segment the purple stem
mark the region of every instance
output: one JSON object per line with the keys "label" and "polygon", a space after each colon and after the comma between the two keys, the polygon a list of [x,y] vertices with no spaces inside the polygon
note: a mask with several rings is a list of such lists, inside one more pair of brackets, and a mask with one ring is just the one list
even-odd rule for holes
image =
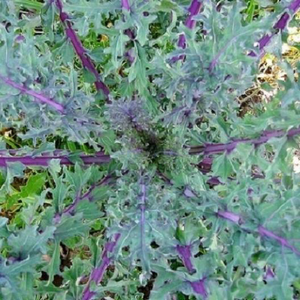
{"label": "purple stem", "polygon": [[[297,250],[294,246],[290,245],[288,241],[285,239],[281,237],[276,235],[262,226],[259,226],[258,229],[259,234],[263,237],[267,237],[268,238],[273,239],[280,243],[283,247],[291,249],[295,254],[300,255],[300,251]],[[218,211],[217,216],[221,218],[225,219],[236,224],[240,226],[240,225],[244,223],[244,221],[241,216],[238,215],[229,211]],[[191,254],[189,249],[187,248],[179,248],[182,247],[190,247],[188,246],[177,246],[176,249],[182,257],[184,264],[187,268],[189,270],[193,267],[190,261]],[[164,180],[171,185],[173,185],[171,181],[166,177],[163,175],[166,179]],[[199,285],[195,285],[194,284],[195,288],[199,288],[200,291],[201,289],[201,285],[198,281]],[[295,132],[296,131],[292,129],[291,131]]]}
{"label": "purple stem", "polygon": [[13,81],[9,78],[0,75],[0,79],[8,85],[18,90],[23,94],[34,97],[35,100],[39,102],[44,104],[44,103],[55,108],[58,112],[63,113],[64,111],[64,107],[63,105],[40,93],[34,91],[21,84],[19,84]]}
{"label": "purple stem", "polygon": [[[25,156],[3,156],[2,157],[0,153],[0,167],[7,167],[8,163],[19,162],[27,166],[48,166],[50,161],[53,159],[60,159],[60,164],[65,165],[71,165],[73,164],[69,157],[71,157],[70,153],[65,155],[58,155],[36,156],[34,157],[29,155]],[[106,155],[102,152],[98,152],[93,155],[85,155],[83,154],[79,156],[82,160],[85,165],[94,164],[99,164],[106,163],[110,161],[110,156]]]}
{"label": "purple stem", "polygon": [[144,254],[145,244],[145,213],[146,205],[145,207],[146,201],[146,186],[143,182],[141,185],[141,194],[140,203],[141,217],[140,221],[141,239],[141,249],[143,254]]}
{"label": "purple stem", "polygon": [[276,241],[284,247],[289,249],[293,252],[298,255],[300,255],[300,251],[299,251],[293,246],[289,243],[287,239],[284,238],[279,236],[268,230],[264,227],[263,226],[259,226],[258,228],[258,232],[262,238],[263,237],[264,237],[272,239]]}
{"label": "purple stem", "polygon": [[[274,130],[272,131],[267,131],[263,132],[261,136],[257,138],[252,139],[246,138],[237,139],[225,144],[218,143],[214,144],[207,144],[199,146],[194,146],[190,147],[189,153],[192,155],[197,154],[211,155],[212,154],[221,153],[226,151],[228,153],[232,151],[236,148],[238,144],[246,143],[254,145],[256,147],[263,144],[267,142],[272,138],[280,138],[286,133],[282,130]],[[289,130],[286,134],[288,138],[295,136],[300,134],[300,128],[296,128]]]}
{"label": "purple stem", "polygon": [[229,41],[228,41],[224,47],[225,48],[220,49],[219,51],[213,59],[209,65],[208,69],[210,74],[211,74],[217,64],[219,60],[219,59],[223,53],[224,53],[231,43],[235,41],[236,39],[236,37],[231,38]]}
{"label": "purple stem", "polygon": [[78,192],[75,197],[75,199],[73,203],[65,209],[64,208],[63,214],[71,214],[74,210],[77,205],[82,198],[80,196],[80,192]]}
{"label": "purple stem", "polygon": [[[193,191],[188,188],[185,188],[183,195],[188,198],[191,198],[198,197]],[[216,177],[212,177],[206,181],[208,182],[206,183],[213,185],[224,184]],[[162,173],[163,172],[157,171],[157,174],[161,177],[163,181],[169,185],[173,185],[173,182]]]}
{"label": "purple stem", "polygon": [[[189,273],[193,273],[196,271],[192,263],[191,259],[192,255],[191,250],[191,245],[178,245],[177,244],[176,249]],[[192,288],[193,288],[194,292],[201,295],[206,299],[208,295],[204,285],[206,277],[201,279],[194,282],[192,282],[188,281]]]}
{"label": "purple stem", "polygon": [[288,8],[294,12],[292,13],[296,13],[297,11],[300,7],[300,0],[294,0],[289,6]]}
{"label": "purple stem", "polygon": [[111,175],[108,175],[98,182],[91,185],[91,186],[86,193],[81,196],[78,194],[77,194],[73,203],[69,206],[61,213],[56,213],[54,217],[54,220],[55,224],[59,223],[63,214],[72,214],[79,202],[85,199],[87,199],[92,202],[93,198],[91,195],[91,194],[95,189],[96,188],[102,185],[108,184],[112,177]]}
{"label": "purple stem", "polygon": [[[277,30],[281,30],[281,31],[285,29],[291,17],[288,12],[284,12],[276,23],[273,27],[273,29]],[[262,37],[259,41],[259,54],[258,56],[261,56],[264,52],[264,47],[268,45],[275,34],[275,33],[270,34],[272,35],[266,35]],[[288,9],[292,11],[292,14],[294,14],[299,10],[300,6],[300,0],[294,0],[288,7]],[[254,52],[252,51],[247,55],[254,57],[258,55]]]}
{"label": "purple stem", "polygon": [[[23,149],[6,149],[4,150],[0,150],[0,156],[3,155],[7,154],[7,153],[11,155],[15,155],[19,154],[22,150]],[[57,149],[51,152],[54,155],[59,155],[65,153],[66,151],[61,149]],[[39,155],[43,156],[48,156],[49,154],[49,152],[44,152]]]}
{"label": "purple stem", "polygon": [[218,211],[217,214],[218,217],[228,220],[231,222],[232,222],[238,225],[241,225],[243,222],[242,218],[238,215],[234,213],[227,211]]}
{"label": "purple stem", "polygon": [[[125,57],[130,63],[131,65],[134,62],[135,58],[133,54],[133,52],[131,48],[130,50],[125,53]],[[124,34],[126,34],[129,38],[131,41],[135,40],[135,34],[133,30],[129,28],[125,30],[124,29]],[[128,11],[129,13],[131,9],[130,7],[129,0],[121,0],[121,4],[123,9]],[[125,16],[123,16],[123,21],[125,21]]]}
{"label": "purple stem", "polygon": [[205,282],[206,278],[204,278],[197,281],[193,282],[189,282],[193,290],[196,294],[202,295],[204,299],[207,299],[208,294],[205,288]]}
{"label": "purple stem", "polygon": [[[202,2],[198,0],[192,0],[190,7],[188,8],[189,14],[186,20],[185,21],[185,26],[191,30],[195,28],[196,22],[193,18],[194,17],[199,13],[202,6]],[[185,49],[186,47],[186,38],[184,33],[182,33],[181,35],[180,33],[179,39],[177,44],[179,48]],[[179,56],[173,57],[171,60],[173,63],[177,61],[185,58],[184,54]]]}
{"label": "purple stem", "polygon": [[83,66],[94,75],[96,79],[95,84],[97,91],[102,91],[107,98],[109,94],[109,90],[108,88],[101,79],[101,77],[96,68],[93,62],[89,56],[87,55],[87,51],[83,46],[81,42],[75,32],[70,21],[70,17],[67,13],[63,12],[63,5],[61,0],[55,0],[56,7],[58,8],[61,22],[65,25],[65,29],[66,35],[71,42],[75,51],[77,55],[80,59],[82,63]]}
{"label": "purple stem", "polygon": [[[191,251],[191,245],[177,245],[176,248],[177,251],[181,257],[182,260],[189,273],[193,273],[195,270],[193,265],[191,261],[192,254]],[[158,173],[163,179],[167,184],[172,185],[174,185],[173,184],[170,179],[167,178],[164,174],[159,171],[158,172]],[[191,190],[191,192],[194,196],[194,194]],[[195,284],[195,287],[197,287],[197,284]],[[204,285],[203,286],[204,288]]]}
{"label": "purple stem", "polygon": [[85,199],[87,199],[90,201],[92,200],[91,195],[91,194],[95,188],[99,187],[99,186],[107,184],[111,178],[111,175],[108,175],[105,177],[100,181],[92,185],[86,193],[81,196],[79,195],[81,194],[77,194],[74,201],[71,205],[64,209],[65,210],[61,213],[64,214],[72,214],[79,202]]}
{"label": "purple stem", "polygon": [[[277,241],[281,246],[289,249],[297,255],[300,255],[300,251],[289,243],[287,239],[283,238],[268,230],[264,227],[260,225],[257,230],[258,230],[259,235],[263,238],[269,238],[269,239]],[[228,211],[218,211],[217,216],[230,221],[240,226],[243,222],[242,218],[238,215]]]}
{"label": "purple stem", "polygon": [[[273,37],[276,33],[277,32],[275,32],[270,35],[266,34],[258,41],[259,45],[259,55],[258,55],[253,51],[249,51],[251,52],[247,55],[253,57],[259,56],[260,58],[264,53],[264,47],[268,45]],[[291,17],[287,12],[284,12],[281,16],[280,18],[273,27],[274,30],[284,30],[284,29],[287,25]],[[217,64],[221,55],[225,50],[232,40],[227,43],[225,47],[219,51],[210,64],[208,69],[211,74],[213,70]],[[289,9],[294,13],[296,13],[300,6],[299,0],[297,0],[290,4]]]}
{"label": "purple stem", "polygon": [[276,24],[275,24],[273,28],[276,29],[280,30],[284,30],[284,29],[287,25],[288,22],[290,18],[290,16],[286,11],[280,18]]}
{"label": "purple stem", "polygon": [[[259,55],[257,56],[261,57],[264,53],[264,47],[267,46],[273,37],[274,35],[275,37],[275,33],[273,33],[270,35],[267,34],[265,35],[258,41],[259,47]],[[258,55],[253,51],[251,51],[248,55],[248,56],[255,57]]]}
{"label": "purple stem", "polygon": [[191,273],[195,272],[195,270],[191,261],[192,254],[191,251],[191,245],[178,245],[177,244],[176,249],[180,256],[183,262],[189,273]]}
{"label": "purple stem", "polygon": [[94,200],[93,199],[93,196],[91,195],[94,190],[98,187],[102,185],[105,185],[109,183],[109,182],[112,178],[112,176],[110,175],[105,176],[100,182],[99,180],[99,182],[92,185],[91,186],[89,190],[83,195],[82,195],[81,199],[86,199],[86,198],[90,201]]}
{"label": "purple stem", "polygon": [[196,22],[193,18],[195,16],[199,13],[202,5],[202,2],[198,0],[193,0],[188,10],[190,13],[188,17],[185,22],[186,27],[190,29],[191,29],[195,28]]}
{"label": "purple stem", "polygon": [[258,41],[259,45],[259,50],[263,50],[264,47],[269,43],[273,36],[274,35],[268,35],[268,34],[264,36]]}
{"label": "purple stem", "polygon": [[[196,28],[195,27],[196,23],[196,21],[192,18],[198,14],[201,8],[202,4],[201,2],[197,0],[193,0],[188,10],[189,12],[189,14],[185,22],[185,26],[190,29]],[[178,45],[179,47],[185,49],[186,47],[186,39],[184,34],[182,34],[179,36]]]}
{"label": "purple stem", "polygon": [[122,8],[126,10],[130,11],[130,7],[129,2],[128,0],[121,0]]}
{"label": "purple stem", "polygon": [[112,241],[105,244],[103,253],[102,254],[102,259],[101,263],[99,267],[95,267],[90,276],[90,279],[88,283],[83,292],[82,300],[91,300],[96,293],[91,291],[90,289],[90,285],[91,281],[93,281],[98,285],[102,280],[106,270],[109,266],[111,264],[112,258],[108,257],[108,253],[112,253],[121,235],[122,234],[118,233],[116,234],[115,234]]}

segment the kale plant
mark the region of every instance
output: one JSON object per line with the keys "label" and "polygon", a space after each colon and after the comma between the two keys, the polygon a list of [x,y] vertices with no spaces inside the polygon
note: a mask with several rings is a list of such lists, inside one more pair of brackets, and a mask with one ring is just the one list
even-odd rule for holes
{"label": "kale plant", "polygon": [[[299,25],[300,0],[264,1],[152,0],[43,0],[1,0],[0,5],[0,148],[0,300],[35,300],[149,299],[154,300],[213,299],[276,299],[281,300],[300,299],[300,227],[299,210],[300,176],[294,169],[293,160],[299,147],[300,93],[298,78],[300,65],[288,63],[282,54],[282,44],[289,43],[288,28]],[[276,56],[278,66],[285,74],[276,91],[266,81],[260,88],[273,93],[268,101],[262,99],[243,115],[238,98],[257,81],[260,60],[266,55]]]}

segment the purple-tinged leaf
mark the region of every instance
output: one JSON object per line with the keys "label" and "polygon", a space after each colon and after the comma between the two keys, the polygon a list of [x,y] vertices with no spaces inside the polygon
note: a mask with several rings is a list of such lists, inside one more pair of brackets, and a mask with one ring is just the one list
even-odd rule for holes
{"label": "purple-tinged leaf", "polygon": [[258,233],[259,233],[261,237],[269,238],[269,239],[277,241],[281,246],[289,249],[293,252],[298,255],[300,255],[300,251],[298,250],[288,242],[288,240],[284,238],[277,235],[271,231],[267,230],[265,227],[261,226],[259,226],[258,229]]}
{"label": "purple-tinged leaf", "polygon": [[23,85],[19,84],[15,82],[9,78],[0,75],[0,79],[8,85],[20,91],[20,92],[29,96],[31,96],[38,102],[43,103],[41,104],[46,104],[56,109],[58,112],[63,113],[64,111],[64,106],[41,93],[36,92],[30,89]]}

